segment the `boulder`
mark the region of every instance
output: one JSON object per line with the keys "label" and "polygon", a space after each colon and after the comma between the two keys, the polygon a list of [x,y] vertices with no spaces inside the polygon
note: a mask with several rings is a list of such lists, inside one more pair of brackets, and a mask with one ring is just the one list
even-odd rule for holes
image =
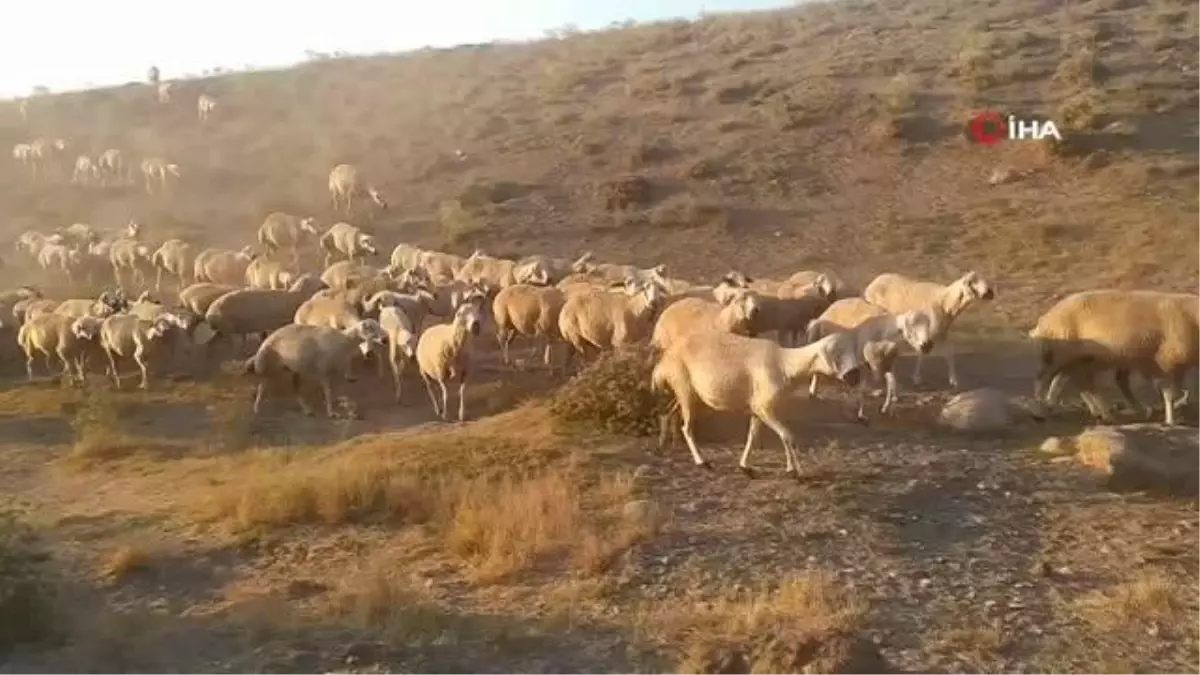
{"label": "boulder", "polygon": [[1149,423],[1112,426],[1099,426],[1090,428],[1073,437],[1053,437],[1042,443],[1042,451],[1054,454],[1073,455],[1077,462],[1101,475],[1112,489],[1144,489],[1182,495],[1196,495],[1200,486],[1200,439],[1193,428]]}
{"label": "boulder", "polygon": [[[1005,430],[1013,426],[1016,416],[1021,413],[1021,408],[1012,402],[1007,394],[996,389],[982,388],[961,393],[955,396],[944,405],[939,416],[939,424],[961,431],[986,432]],[[1028,416],[1027,412],[1022,416]]]}

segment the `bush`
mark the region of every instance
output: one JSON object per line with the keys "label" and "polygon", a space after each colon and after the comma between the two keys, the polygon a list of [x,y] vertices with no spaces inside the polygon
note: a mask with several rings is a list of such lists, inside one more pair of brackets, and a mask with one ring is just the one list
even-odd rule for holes
{"label": "bush", "polygon": [[667,412],[671,403],[669,394],[653,392],[650,387],[650,380],[655,362],[649,348],[631,349],[623,353],[606,352],[560,388],[551,403],[550,411],[557,422],[578,428],[584,428],[605,433],[646,436],[658,434],[661,416]]}
{"label": "bush", "polygon": [[41,565],[42,557],[34,550],[30,530],[10,513],[0,512],[0,660],[17,645],[45,640],[53,634],[53,622],[51,590],[42,573]]}

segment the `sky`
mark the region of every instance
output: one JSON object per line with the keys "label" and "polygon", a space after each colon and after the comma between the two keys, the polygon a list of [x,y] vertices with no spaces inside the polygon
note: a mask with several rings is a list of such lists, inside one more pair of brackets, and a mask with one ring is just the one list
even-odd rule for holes
{"label": "sky", "polygon": [[41,28],[6,31],[0,51],[0,97],[23,96],[40,84],[56,91],[143,81],[150,65],[157,65],[165,79],[215,68],[270,67],[290,64],[303,59],[306,51],[364,53],[418,49],[425,46],[443,47],[502,39],[515,40],[541,37],[547,30],[573,24],[583,30],[601,28],[615,21],[696,17],[699,13],[762,9],[792,4],[787,0],[299,0],[101,0],[7,0],[4,11],[6,25]]}

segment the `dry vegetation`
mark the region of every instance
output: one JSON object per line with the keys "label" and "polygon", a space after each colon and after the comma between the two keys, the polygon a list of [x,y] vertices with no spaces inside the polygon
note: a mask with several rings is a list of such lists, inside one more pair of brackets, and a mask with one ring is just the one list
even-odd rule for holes
{"label": "dry vegetation", "polygon": [[[878,672],[886,664],[915,671],[1194,672],[1198,666],[1196,501],[1101,491],[1090,477],[1032,451],[1052,429],[1020,429],[1002,439],[947,437],[928,424],[945,392],[918,391],[901,402],[898,418],[861,429],[841,401],[797,401],[790,415],[801,438],[807,481],[749,480],[731,470],[745,419],[714,414],[700,423],[701,443],[722,442],[712,474],[694,470],[684,451],[657,451],[653,438],[666,402],[649,391],[647,354],[602,359],[565,385],[538,370],[503,371],[489,346],[467,401],[475,421],[456,426],[435,422],[414,379],[402,407],[367,377],[354,386],[365,419],[333,422],[290,414],[248,415],[249,384],[226,374],[116,393],[100,378],[86,391],[23,381],[23,364],[12,362],[0,393],[0,492],[28,525],[0,524],[0,662],[12,651],[11,670],[365,671]],[[14,104],[0,108],[0,138],[7,146],[39,136],[66,136],[92,155],[109,146],[179,162],[184,177],[170,196],[147,195],[140,185],[87,189],[28,181],[11,162],[0,162],[0,237],[82,221],[109,228],[136,217],[161,238],[241,246],[271,209],[314,214],[323,226],[334,221],[324,186],[334,163],[356,161],[394,205],[388,214],[360,218],[387,248],[402,240],[459,253],[576,255],[587,248],[606,261],[668,266],[672,275],[701,282],[732,268],[775,279],[811,266],[833,269],[855,285],[884,270],[946,280],[971,267],[998,283],[995,307],[962,319],[964,381],[1028,392],[1030,367],[1012,341],[1059,294],[1102,286],[1196,290],[1197,7],[1174,0],[843,2],[559,36],[532,44],[473,46],[389,56],[318,59],[295,68],[180,81],[167,107],[144,84],[35,98],[23,123]],[[1063,143],[979,147],[962,138],[970,112],[982,108],[1050,116],[1071,131]],[[222,101],[210,121],[198,126],[193,101],[202,90]],[[997,167],[1011,167],[1021,179],[989,186]],[[758,455],[765,467],[783,464],[775,447]],[[9,266],[7,285],[28,280]]]}

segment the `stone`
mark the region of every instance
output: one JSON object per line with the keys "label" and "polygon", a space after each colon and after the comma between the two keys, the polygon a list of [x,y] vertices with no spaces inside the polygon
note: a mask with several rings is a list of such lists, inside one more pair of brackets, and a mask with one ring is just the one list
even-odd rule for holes
{"label": "stone", "polygon": [[995,389],[983,388],[961,393],[955,396],[944,405],[939,416],[939,424],[961,431],[996,431],[1008,429],[1014,422],[1013,407],[1006,393]]}
{"label": "stone", "polygon": [[1078,462],[1106,478],[1109,486],[1115,489],[1145,489],[1183,495],[1196,495],[1198,491],[1198,473],[1200,469],[1200,442],[1194,428],[1148,423],[1113,426],[1100,426],[1087,429],[1075,437],[1071,444]]}

